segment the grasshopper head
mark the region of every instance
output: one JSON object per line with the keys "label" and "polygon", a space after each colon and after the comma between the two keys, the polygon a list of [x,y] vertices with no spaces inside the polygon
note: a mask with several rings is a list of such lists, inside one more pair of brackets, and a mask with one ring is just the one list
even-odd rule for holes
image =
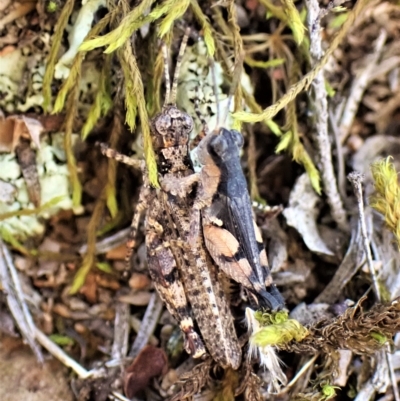
{"label": "grasshopper head", "polygon": [[151,122],[153,146],[155,150],[160,149],[187,145],[189,140],[189,135],[192,130],[194,125],[193,120],[188,114],[180,110],[174,105],[167,105],[163,107],[162,112],[154,117]]}

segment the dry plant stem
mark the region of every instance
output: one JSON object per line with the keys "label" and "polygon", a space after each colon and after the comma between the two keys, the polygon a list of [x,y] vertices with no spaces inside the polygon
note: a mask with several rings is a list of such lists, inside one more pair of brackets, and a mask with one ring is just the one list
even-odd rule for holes
{"label": "dry plant stem", "polygon": [[360,267],[365,263],[365,253],[361,244],[360,237],[361,237],[360,230],[360,225],[352,220],[351,240],[346,253],[339,267],[336,271],[333,277],[329,283],[313,302],[316,303],[329,303],[331,304],[337,301],[341,294],[343,289],[357,272]]}
{"label": "dry plant stem", "polygon": [[[126,244],[126,239],[130,231],[130,227],[125,229],[121,230],[116,233],[96,242],[95,253],[96,255],[100,254],[104,254],[117,247],[121,245]],[[79,252],[82,255],[86,254],[88,248],[86,243],[80,247]]]}
{"label": "dry plant stem", "polygon": [[400,395],[394,368],[392,361],[392,355],[390,351],[389,346],[387,346],[386,357],[386,361],[388,366],[390,378],[392,386],[393,393],[395,401],[400,401]]}
{"label": "dry plant stem", "polygon": [[[318,157],[320,164],[320,171],[324,188],[333,218],[340,230],[347,232],[349,229],[343,204],[339,193],[332,161],[332,155],[331,144],[328,132],[328,104],[323,71],[321,68],[311,85],[312,91],[312,100],[314,104],[315,120],[315,130],[312,131],[314,139],[317,144],[318,152]],[[307,17],[307,23],[310,34],[310,51],[311,61],[313,66],[317,65],[322,56],[321,36],[320,33],[321,30],[319,17],[320,13],[319,4],[317,0],[306,0],[306,6],[308,10]]]}
{"label": "dry plant stem", "polygon": [[148,342],[150,337],[154,331],[163,307],[163,303],[159,296],[154,292],[151,297],[145,313],[143,317],[141,326],[129,353],[129,357],[135,357],[140,351]]}
{"label": "dry plant stem", "polygon": [[121,394],[116,392],[112,392],[111,394],[113,395],[114,399],[122,401],[132,401],[132,400],[127,398]]}
{"label": "dry plant stem", "polygon": [[[348,177],[354,187],[354,191],[356,196],[359,210],[359,218],[362,238],[363,240],[364,248],[367,258],[367,262],[372,280],[375,294],[377,301],[380,302],[381,298],[377,277],[374,269],[371,250],[370,243],[367,232],[366,221],[365,217],[363,196],[362,187],[363,178],[362,174],[355,172],[351,172]],[[386,352],[386,360],[392,384],[393,393],[396,401],[400,401],[400,396],[394,372],[393,366],[391,362],[391,356],[388,350]]]}
{"label": "dry plant stem", "polygon": [[373,285],[373,287],[376,299],[379,303],[381,301],[381,297],[377,277],[374,269],[370,244],[367,231],[365,215],[364,206],[363,194],[362,187],[362,183],[364,178],[362,174],[358,172],[353,172],[348,175],[348,180],[352,183],[356,197],[358,206],[359,216],[359,221],[361,232],[362,241],[364,246],[364,250],[366,254],[367,259],[367,263],[370,273]]}
{"label": "dry plant stem", "polygon": [[43,363],[44,359],[40,349],[35,340],[35,326],[27,305],[24,299],[24,295],[20,283],[18,275],[12,260],[10,252],[1,239],[0,241],[0,281],[3,291],[6,295],[7,303],[10,311],[23,336],[31,348],[39,362]]}
{"label": "dry plant stem", "polygon": [[300,93],[309,86],[315,77],[326,64],[330,57],[333,53],[343,41],[344,38],[350,29],[354,24],[354,22],[365,6],[370,0],[358,0],[349,16],[333,39],[328,49],[318,64],[297,83],[289,88],[288,92],[283,96],[274,104],[265,109],[261,114],[243,113],[245,112],[237,113],[232,117],[236,117],[242,121],[247,122],[258,122],[271,119]]}
{"label": "dry plant stem", "polygon": [[319,353],[317,353],[303,365],[293,378],[287,385],[279,394],[287,393],[296,383],[301,377],[310,367],[314,367],[315,360],[319,357]]}
{"label": "dry plant stem", "polygon": [[47,351],[61,362],[66,366],[70,368],[77,374],[79,378],[84,379],[90,376],[90,372],[88,371],[77,362],[66,354],[61,348],[52,341],[42,332],[39,329],[35,328],[35,336],[37,340]]}
{"label": "dry plant stem", "polygon": [[128,350],[128,340],[130,328],[129,322],[130,316],[130,309],[128,303],[117,302],[115,310],[116,312],[114,322],[114,337],[111,354],[112,359],[120,360],[126,357]]}
{"label": "dry plant stem", "polygon": [[79,207],[81,203],[82,188],[79,179],[76,161],[73,151],[72,139],[74,119],[77,113],[77,106],[78,102],[79,94],[78,86],[76,85],[72,90],[69,95],[67,103],[65,126],[64,145],[66,154],[68,170],[70,175],[70,181],[72,188],[72,192],[73,206]]}
{"label": "dry plant stem", "polygon": [[355,79],[352,85],[349,96],[344,107],[343,115],[341,117],[339,124],[340,142],[343,144],[350,132],[350,130],[360,102],[366,88],[370,82],[371,76],[375,70],[382,53],[383,47],[387,38],[387,34],[385,30],[382,29],[375,43],[373,54],[366,59],[365,67],[361,73]]}
{"label": "dry plant stem", "polygon": [[252,200],[256,199],[259,200],[260,196],[258,189],[257,182],[256,161],[256,144],[255,135],[252,127],[250,125],[248,128],[249,138],[248,155],[247,160],[249,173],[250,191],[250,195]]}
{"label": "dry plant stem", "polygon": [[43,96],[44,98],[43,107],[45,111],[48,111],[51,101],[51,83],[53,78],[56,61],[62,41],[61,38],[70,16],[74,7],[75,0],[67,0],[64,5],[56,25],[54,29],[53,42],[49,57],[46,64],[46,68],[43,79]]}
{"label": "dry plant stem", "polygon": [[333,134],[337,156],[337,175],[338,189],[342,199],[346,199],[346,186],[345,165],[345,161],[342,146],[340,140],[340,135],[338,127],[336,114],[333,113],[332,108],[329,111],[329,122],[331,130]]}

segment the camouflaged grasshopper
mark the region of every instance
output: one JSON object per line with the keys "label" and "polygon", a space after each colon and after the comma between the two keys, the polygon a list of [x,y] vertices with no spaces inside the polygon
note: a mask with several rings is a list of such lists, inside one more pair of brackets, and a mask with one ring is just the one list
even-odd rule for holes
{"label": "camouflaged grasshopper", "polygon": [[[155,151],[160,183],[162,188],[158,190],[147,185],[146,174],[132,226],[133,239],[139,223],[139,214],[147,208],[145,224],[146,228],[146,244],[149,270],[156,288],[171,314],[177,320],[184,335],[186,351],[196,358],[203,356],[206,352],[203,342],[194,328],[192,316],[198,326],[206,347],[214,360],[222,367],[238,369],[241,363],[241,348],[236,334],[228,300],[222,287],[220,279],[222,275],[207,251],[201,231],[195,238],[190,237],[190,224],[192,212],[197,194],[194,173],[188,150],[189,135],[193,128],[193,119],[187,114],[178,109],[175,104],[177,81],[181,61],[187,39],[185,35],[178,57],[173,83],[171,90],[168,68],[165,68],[167,93],[162,111],[151,120],[152,142]],[[187,191],[177,193],[173,189],[165,189],[170,187],[169,183],[184,180],[189,183],[194,176],[193,182],[186,187]],[[104,148],[103,153],[123,161],[123,156]],[[166,60],[166,50],[163,46],[164,55]],[[189,237],[192,241],[189,247]]]}
{"label": "camouflaged grasshopper", "polygon": [[284,300],[272,280],[260,231],[253,218],[252,206],[245,177],[243,173],[240,161],[240,150],[243,145],[243,137],[239,131],[221,128],[208,133],[207,123],[199,116],[202,121],[205,135],[198,145],[197,152],[197,157],[202,167],[200,172],[188,178],[171,181],[164,188],[176,193],[185,192],[193,183],[198,183],[197,196],[193,206],[193,211],[191,219],[191,233],[189,239],[189,244],[197,237],[201,224],[206,246],[214,261],[227,276],[239,283],[251,294],[253,302],[260,306],[276,311],[285,307]]}

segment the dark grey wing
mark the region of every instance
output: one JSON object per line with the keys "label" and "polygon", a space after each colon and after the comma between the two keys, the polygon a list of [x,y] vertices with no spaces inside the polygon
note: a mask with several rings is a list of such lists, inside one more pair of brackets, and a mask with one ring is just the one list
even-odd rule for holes
{"label": "dark grey wing", "polygon": [[[260,305],[265,306],[274,310],[284,306],[284,300],[275,286],[271,283],[266,290],[264,277],[270,276],[268,266],[260,266],[260,259],[266,260],[265,250],[262,243],[257,242],[257,238],[252,217],[248,219],[248,213],[244,212],[245,203],[238,202],[236,197],[234,200],[223,195],[219,194],[213,203],[211,214],[219,221],[219,225],[206,224],[203,228],[206,245],[210,253],[214,260],[227,275],[237,282],[241,284],[252,293],[256,296]],[[242,202],[247,200],[242,198]],[[263,254],[264,257],[259,257]]]}

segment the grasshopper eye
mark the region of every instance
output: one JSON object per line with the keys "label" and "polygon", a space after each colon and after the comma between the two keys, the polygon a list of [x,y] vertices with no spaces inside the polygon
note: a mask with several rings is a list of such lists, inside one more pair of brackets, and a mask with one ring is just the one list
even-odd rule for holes
{"label": "grasshopper eye", "polygon": [[157,117],[159,118],[156,119],[154,124],[156,132],[160,134],[161,135],[165,136],[170,128],[172,123],[172,118],[168,115],[164,114]]}
{"label": "grasshopper eye", "polygon": [[235,130],[231,130],[230,132],[233,140],[240,150],[242,148],[244,144],[244,140],[243,136],[239,131]]}
{"label": "grasshopper eye", "polygon": [[185,113],[182,113],[182,127],[186,132],[188,135],[193,129],[193,124],[194,126],[193,120],[190,116]]}
{"label": "grasshopper eye", "polygon": [[228,145],[225,138],[221,135],[216,135],[210,142],[209,147],[210,153],[213,153],[221,157],[225,154],[228,149]]}

